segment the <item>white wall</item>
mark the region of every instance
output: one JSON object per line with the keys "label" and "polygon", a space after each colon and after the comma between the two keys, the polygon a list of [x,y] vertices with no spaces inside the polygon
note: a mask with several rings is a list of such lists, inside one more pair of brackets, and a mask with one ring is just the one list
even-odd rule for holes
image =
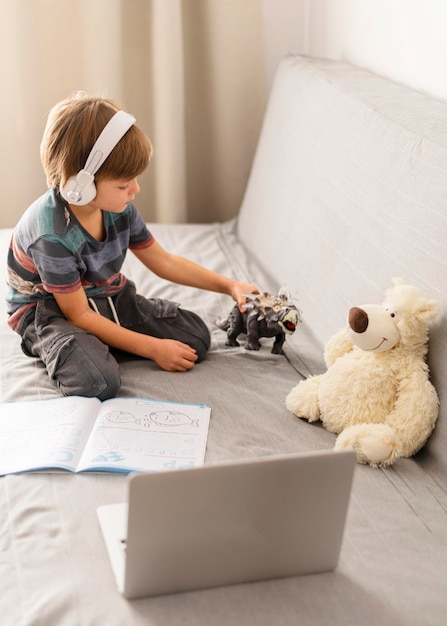
{"label": "white wall", "polygon": [[271,85],[272,67],[281,55],[291,51],[346,61],[365,68],[443,100],[447,100],[447,0],[263,0],[265,24],[267,83]]}

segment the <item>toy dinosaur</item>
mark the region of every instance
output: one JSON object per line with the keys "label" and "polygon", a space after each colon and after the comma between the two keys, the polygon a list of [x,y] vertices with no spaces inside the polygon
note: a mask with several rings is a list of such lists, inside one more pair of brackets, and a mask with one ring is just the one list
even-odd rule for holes
{"label": "toy dinosaur", "polygon": [[258,351],[261,346],[259,339],[263,337],[275,337],[274,343],[271,352],[275,354],[283,354],[282,348],[287,334],[292,335],[300,321],[300,312],[292,302],[288,293],[281,289],[276,297],[271,296],[267,291],[257,294],[244,294],[247,299],[247,311],[241,312],[236,304],[227,318],[217,320],[216,325],[227,333],[226,346],[240,346],[236,338],[241,334],[247,334],[245,349]]}

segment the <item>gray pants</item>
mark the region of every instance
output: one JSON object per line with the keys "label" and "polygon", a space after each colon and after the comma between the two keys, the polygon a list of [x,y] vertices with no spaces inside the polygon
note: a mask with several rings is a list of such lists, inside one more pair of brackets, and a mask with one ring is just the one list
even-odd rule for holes
{"label": "gray pants", "polygon": [[[22,332],[22,348],[26,355],[40,358],[45,365],[49,376],[55,381],[62,395],[78,395],[98,398],[103,400],[116,396],[121,383],[120,369],[117,359],[111,353],[110,348],[95,336],[72,325],[63,315],[54,299],[40,300],[32,317],[27,319]],[[96,298],[92,304],[94,309],[107,318],[119,322],[122,326],[140,333],[164,339],[175,339],[187,344],[196,350],[198,357],[198,362],[204,359],[210,345],[210,334],[204,322],[193,312],[182,310],[176,303],[160,299],[147,299],[137,294],[133,283],[129,281],[122,291],[111,298]]]}

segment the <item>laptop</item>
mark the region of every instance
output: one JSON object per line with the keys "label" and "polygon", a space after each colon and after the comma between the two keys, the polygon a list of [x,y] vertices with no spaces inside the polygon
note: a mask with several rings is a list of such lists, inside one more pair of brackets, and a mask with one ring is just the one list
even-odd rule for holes
{"label": "laptop", "polygon": [[338,562],[349,501],[355,463],[354,451],[323,451],[266,457],[204,465],[196,468],[130,475],[128,479],[129,502],[98,507],[98,516],[118,588],[125,598],[131,599],[225,585],[334,570]]}

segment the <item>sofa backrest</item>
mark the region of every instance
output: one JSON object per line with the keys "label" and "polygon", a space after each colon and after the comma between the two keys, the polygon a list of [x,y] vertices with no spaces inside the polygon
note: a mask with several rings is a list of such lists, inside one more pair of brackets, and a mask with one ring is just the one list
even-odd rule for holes
{"label": "sofa backrest", "polygon": [[[381,303],[395,276],[416,286],[441,303],[441,314],[431,327],[429,362],[432,378],[440,397],[440,418],[423,460],[438,463],[447,456],[447,251],[447,104],[344,63],[291,55],[282,60],[277,72],[251,174],[237,224],[238,236],[271,278],[270,290],[286,284],[302,310],[306,340],[299,329],[288,344],[306,361],[310,373],[322,366],[323,348],[329,338],[344,325],[349,307],[366,303]],[[321,355],[319,364],[314,362],[315,344]]]}

